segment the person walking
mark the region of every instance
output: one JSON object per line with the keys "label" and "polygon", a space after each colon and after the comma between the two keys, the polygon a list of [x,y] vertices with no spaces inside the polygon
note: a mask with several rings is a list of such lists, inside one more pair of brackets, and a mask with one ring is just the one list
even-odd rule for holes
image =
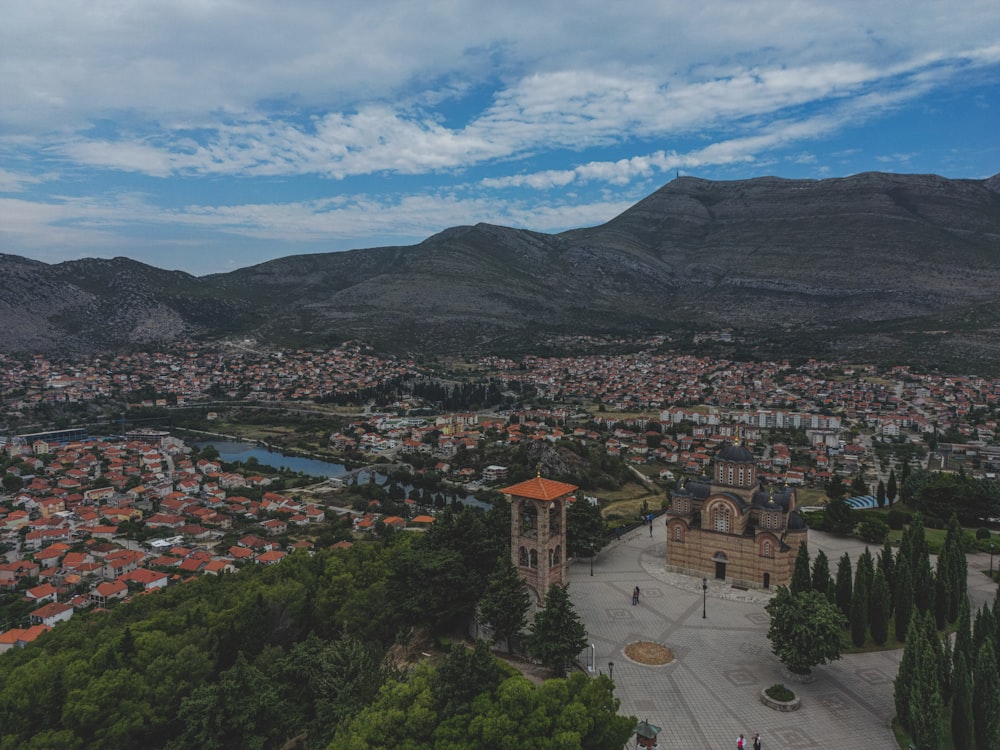
{"label": "person walking", "polygon": [[736,744],[737,750],[746,750],[746,745],[744,736],[741,732],[738,737]]}
{"label": "person walking", "polygon": [[761,750],[761,742],[759,733],[754,733],[753,738],[752,746],[753,750]]}
{"label": "person walking", "polygon": [[634,606],[638,604],[639,600],[640,590],[637,585],[634,589],[632,596],[632,605]]}

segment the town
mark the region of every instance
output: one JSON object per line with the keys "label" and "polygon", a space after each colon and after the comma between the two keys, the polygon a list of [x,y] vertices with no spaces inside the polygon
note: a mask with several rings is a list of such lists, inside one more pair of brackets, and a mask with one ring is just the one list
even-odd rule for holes
{"label": "town", "polygon": [[[193,344],[171,352],[124,355],[81,363],[0,356],[0,389],[5,396],[8,425],[28,422],[44,406],[125,403],[130,410],[239,400],[307,404],[332,397],[354,405],[358,416],[329,431],[329,450],[361,462],[410,461],[469,493],[520,478],[509,466],[470,459],[495,447],[566,442],[591,445],[666,489],[680,476],[703,474],[715,450],[734,437],[757,449],[759,470],[770,481],[819,491],[835,477],[869,500],[901,457],[919,467],[960,469],[990,479],[1000,466],[1000,446],[994,444],[1000,379],[924,373],[908,368],[826,362],[741,362],[645,352],[616,356],[485,358],[466,364],[463,377],[493,382],[509,403],[477,411],[434,413],[434,403],[401,392],[379,404],[356,400],[393,380],[441,377],[413,360],[379,356],[359,343],[330,350],[257,352],[245,346],[219,349]],[[336,496],[346,483],[334,477],[320,483],[330,491],[319,496],[271,486],[275,478],[251,466],[227,471],[216,457],[192,458],[187,444],[165,430],[136,428],[102,436],[67,427],[2,436],[4,500],[0,506],[0,588],[21,605],[6,608],[0,650],[23,645],[80,610],[101,607],[196,576],[221,574],[247,564],[275,564],[297,548],[312,549],[320,528],[337,528],[336,545],[383,527],[421,529],[435,519],[430,493],[412,492],[391,515],[382,513],[378,501],[347,508]]]}

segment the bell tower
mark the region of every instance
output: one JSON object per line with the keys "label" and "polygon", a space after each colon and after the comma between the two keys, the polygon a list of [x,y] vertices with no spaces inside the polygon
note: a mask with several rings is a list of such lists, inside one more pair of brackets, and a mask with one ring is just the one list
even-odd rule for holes
{"label": "bell tower", "polygon": [[539,473],[536,477],[500,490],[508,499],[511,505],[511,559],[525,583],[534,595],[537,604],[541,606],[549,586],[554,583],[565,587],[567,580],[566,545],[566,508],[570,493],[578,490],[577,486],[543,478]]}

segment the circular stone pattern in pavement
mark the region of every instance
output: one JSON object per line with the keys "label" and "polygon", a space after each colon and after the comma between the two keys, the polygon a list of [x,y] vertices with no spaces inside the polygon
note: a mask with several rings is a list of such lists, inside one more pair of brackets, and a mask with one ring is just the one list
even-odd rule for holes
{"label": "circular stone pattern in pavement", "polygon": [[624,648],[625,655],[634,662],[645,665],[654,666],[659,666],[667,664],[673,661],[674,657],[673,651],[669,648],[661,644],[645,641],[631,643]]}

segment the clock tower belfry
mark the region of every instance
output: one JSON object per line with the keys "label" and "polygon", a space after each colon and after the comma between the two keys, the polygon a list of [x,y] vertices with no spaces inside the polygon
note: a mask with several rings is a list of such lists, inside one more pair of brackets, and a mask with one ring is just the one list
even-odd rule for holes
{"label": "clock tower belfry", "polygon": [[554,583],[564,587],[567,583],[566,542],[566,504],[575,500],[569,495],[577,490],[577,486],[544,478],[539,475],[534,478],[502,489],[511,504],[511,560],[540,607],[543,603],[548,587]]}

